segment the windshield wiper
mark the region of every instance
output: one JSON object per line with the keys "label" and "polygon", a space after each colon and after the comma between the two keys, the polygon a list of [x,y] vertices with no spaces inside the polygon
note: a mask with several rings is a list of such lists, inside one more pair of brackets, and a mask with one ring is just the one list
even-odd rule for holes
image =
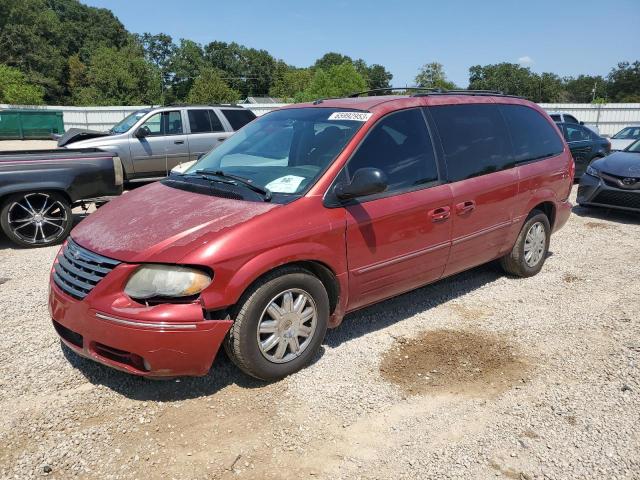
{"label": "windshield wiper", "polygon": [[[207,176],[214,176],[219,178],[224,183],[235,184],[239,183],[253,191],[262,195],[265,202],[272,200],[272,193],[268,188],[255,184],[251,180],[235,175],[223,172],[222,170],[201,169],[195,171],[196,174],[203,174]],[[223,180],[228,179],[230,180]]]}

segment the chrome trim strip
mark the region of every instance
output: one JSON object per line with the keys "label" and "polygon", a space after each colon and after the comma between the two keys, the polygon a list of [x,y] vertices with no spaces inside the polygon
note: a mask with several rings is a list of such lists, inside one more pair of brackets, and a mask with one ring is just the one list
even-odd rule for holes
{"label": "chrome trim strip", "polygon": [[113,322],[122,325],[143,328],[179,330],[189,330],[196,329],[198,325],[191,323],[180,324],[170,323],[154,323],[139,321],[132,321],[119,318],[97,312],[95,316],[100,319]]}
{"label": "chrome trim strip", "polygon": [[438,244],[419,250],[410,253],[395,257],[391,259],[366,266],[354,271],[354,274],[359,275],[373,271],[399,263],[440,249],[445,248],[450,246],[450,242],[449,241]]}
{"label": "chrome trim strip", "polygon": [[454,246],[464,242],[495,231],[504,228],[511,226],[512,220],[507,221],[503,222],[484,229],[472,233],[465,236],[458,237],[452,241],[452,246]]}

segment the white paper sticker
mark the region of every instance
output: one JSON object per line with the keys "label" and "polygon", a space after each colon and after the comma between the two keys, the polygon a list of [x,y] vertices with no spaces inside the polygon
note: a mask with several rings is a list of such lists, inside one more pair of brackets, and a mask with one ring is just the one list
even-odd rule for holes
{"label": "white paper sticker", "polygon": [[347,120],[365,122],[372,116],[372,113],[362,112],[356,112],[347,111],[343,112],[334,112],[329,116],[328,120]]}
{"label": "white paper sticker", "polygon": [[275,193],[295,193],[302,182],[305,178],[303,177],[291,175],[286,175],[286,176],[276,179],[267,184],[266,187],[270,190]]}

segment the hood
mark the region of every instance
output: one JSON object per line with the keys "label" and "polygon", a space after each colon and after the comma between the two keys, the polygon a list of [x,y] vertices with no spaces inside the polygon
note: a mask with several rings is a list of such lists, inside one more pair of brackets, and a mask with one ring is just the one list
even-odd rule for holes
{"label": "hood", "polygon": [[57,146],[60,147],[83,140],[100,137],[109,136],[110,134],[109,132],[105,132],[89,130],[83,129],[71,128],[63,135],[58,138]]}
{"label": "hood", "polygon": [[630,139],[615,139],[611,138],[609,140],[611,144],[611,149],[619,151],[619,150],[623,150],[628,146],[636,140]]}
{"label": "hood", "polygon": [[592,164],[593,167],[605,173],[621,177],[633,177],[640,178],[640,153],[622,152],[615,152],[605,157],[595,161]]}
{"label": "hood", "polygon": [[179,190],[159,183],[156,183],[128,192],[104,205],[85,219],[72,231],[71,236],[78,244],[101,255],[126,262],[179,262],[182,257],[234,227],[279,206],[275,204],[235,200]]}

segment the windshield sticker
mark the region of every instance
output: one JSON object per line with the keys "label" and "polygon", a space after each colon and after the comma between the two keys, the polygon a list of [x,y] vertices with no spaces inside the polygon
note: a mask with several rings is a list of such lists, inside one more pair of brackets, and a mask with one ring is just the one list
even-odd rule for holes
{"label": "windshield sticker", "polygon": [[372,113],[358,112],[353,112],[348,111],[344,112],[334,112],[329,116],[328,120],[347,120],[365,122],[372,116]]}
{"label": "windshield sticker", "polygon": [[305,178],[303,177],[292,175],[286,175],[286,176],[276,179],[266,185],[266,188],[275,193],[295,193],[298,189],[300,185]]}

